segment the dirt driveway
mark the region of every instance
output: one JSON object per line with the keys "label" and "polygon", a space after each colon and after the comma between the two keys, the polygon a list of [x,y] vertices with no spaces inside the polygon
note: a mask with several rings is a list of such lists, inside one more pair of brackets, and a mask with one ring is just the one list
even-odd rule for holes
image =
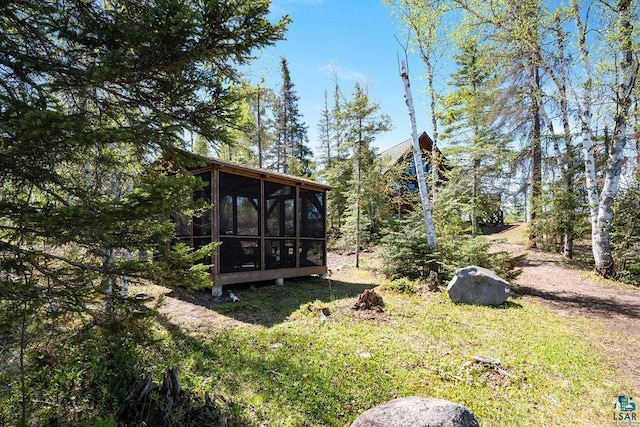
{"label": "dirt driveway", "polygon": [[[603,337],[601,344],[622,376],[634,386],[636,393],[640,393],[640,289],[609,281],[601,280],[590,274],[567,265],[561,255],[528,249],[521,245],[513,243],[497,243],[494,250],[504,250],[514,255],[526,254],[525,259],[518,265],[523,271],[514,282],[514,295],[539,300],[548,305],[559,314],[569,318],[579,316],[590,318],[602,323],[612,334]],[[491,237],[500,239],[500,233]]]}

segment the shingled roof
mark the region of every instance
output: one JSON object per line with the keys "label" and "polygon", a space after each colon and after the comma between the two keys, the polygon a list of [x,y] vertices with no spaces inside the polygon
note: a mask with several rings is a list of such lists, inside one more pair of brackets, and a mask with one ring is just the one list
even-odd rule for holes
{"label": "shingled roof", "polygon": [[[389,163],[386,169],[390,168],[394,164],[404,162],[408,157],[412,156],[412,137],[378,154],[379,158],[384,159],[386,158]],[[433,146],[433,142],[426,132],[422,132],[418,136],[420,147],[422,151],[431,152]],[[440,150],[436,146],[436,150],[441,154]]]}

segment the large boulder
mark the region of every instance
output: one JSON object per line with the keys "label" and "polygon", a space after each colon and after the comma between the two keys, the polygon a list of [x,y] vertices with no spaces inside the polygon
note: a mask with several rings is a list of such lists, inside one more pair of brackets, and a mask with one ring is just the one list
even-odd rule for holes
{"label": "large boulder", "polygon": [[447,287],[447,291],[452,301],[456,303],[462,303],[480,305],[498,305],[503,304],[511,293],[511,285],[492,271],[485,268],[474,266],[467,266],[456,271],[454,276]]}
{"label": "large boulder", "polygon": [[377,406],[361,414],[350,427],[479,427],[478,421],[469,409],[461,405],[445,400],[431,398],[411,397],[404,397]]}

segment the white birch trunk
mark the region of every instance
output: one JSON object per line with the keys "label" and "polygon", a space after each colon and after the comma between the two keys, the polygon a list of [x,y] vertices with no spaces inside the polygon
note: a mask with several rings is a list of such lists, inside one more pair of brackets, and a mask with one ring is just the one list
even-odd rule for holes
{"label": "white birch trunk", "polygon": [[[623,61],[622,67],[623,73],[623,82],[619,85],[618,100],[618,111],[616,117],[616,127],[613,142],[611,146],[606,166],[604,183],[600,194],[595,232],[593,236],[593,249],[596,272],[606,277],[613,275],[615,271],[610,239],[611,224],[613,217],[613,206],[618,189],[623,165],[623,155],[627,140],[627,124],[633,90],[638,69],[637,63]],[[623,51],[623,55],[627,53]]]}
{"label": "white birch trunk", "polygon": [[[121,295],[124,298],[128,298],[130,281],[129,276],[125,274],[122,278],[122,282]],[[124,249],[123,252],[124,252],[123,256],[127,261],[131,261],[133,257],[132,256],[131,252],[128,250]]]}
{"label": "white birch trunk", "polygon": [[[586,111],[583,109],[581,120],[582,120],[582,146],[583,158],[585,169],[586,184],[587,196],[589,207],[590,222],[593,230],[595,227],[598,213],[599,197],[597,189],[594,150],[594,144],[590,125],[591,117],[590,109],[588,106]],[[589,101],[582,101],[585,103]]]}
{"label": "white birch trunk", "polygon": [[592,98],[592,84],[593,80],[592,71],[588,48],[586,42],[586,27],[582,24],[577,6],[575,4],[576,11],[574,12],[579,33],[578,44],[581,62],[585,73],[585,80],[582,93],[580,117],[582,127],[581,131],[582,145],[582,151],[585,170],[586,186],[589,209],[590,220],[592,231],[592,245],[593,243],[594,231],[596,227],[599,199],[597,188],[593,137],[591,129],[591,124],[592,114],[591,110]]}
{"label": "white birch trunk", "polygon": [[596,272],[604,276],[611,276],[614,272],[614,264],[610,240],[610,234],[611,222],[613,218],[613,205],[617,191],[621,173],[623,156],[622,155],[626,141],[626,123],[622,123],[616,137],[607,161],[605,179],[599,199],[600,201],[597,211],[596,225],[592,232],[593,252]]}
{"label": "white birch trunk", "polygon": [[591,230],[592,253],[595,261],[599,258],[599,251],[596,249],[598,245],[596,241],[597,229],[598,207],[600,203],[597,187],[593,137],[591,127],[592,114],[591,110],[592,104],[592,90],[593,78],[590,55],[586,41],[586,25],[581,21],[578,3],[573,4],[577,28],[579,33],[578,40],[578,46],[580,54],[580,58],[585,74],[585,78],[581,100],[580,118],[582,127],[581,131],[583,160],[585,171],[585,180]]}
{"label": "white birch trunk", "polygon": [[422,156],[419,144],[417,128],[415,116],[415,111],[410,86],[410,82],[406,62],[402,60],[400,74],[404,85],[405,93],[405,100],[408,108],[411,125],[411,131],[413,146],[414,161],[421,200],[422,208],[427,234],[427,240],[430,248],[435,249],[437,244],[436,239],[435,226],[433,220],[427,186],[423,167]]}
{"label": "white birch trunk", "polygon": [[578,28],[580,32],[579,47],[581,58],[586,74],[581,115],[582,124],[583,151],[585,166],[586,180],[592,230],[592,249],[597,273],[606,277],[615,274],[614,263],[610,239],[610,230],[613,217],[613,206],[622,170],[623,154],[627,141],[627,125],[632,95],[636,82],[638,70],[638,64],[632,51],[631,37],[633,30],[633,23],[631,19],[631,1],[619,3],[618,15],[620,34],[620,66],[621,74],[616,93],[617,108],[615,120],[615,129],[614,140],[609,150],[605,173],[605,177],[600,196],[597,191],[595,164],[593,149],[593,141],[590,127],[591,115],[591,71],[589,55],[586,44],[586,28],[582,25],[576,12]]}

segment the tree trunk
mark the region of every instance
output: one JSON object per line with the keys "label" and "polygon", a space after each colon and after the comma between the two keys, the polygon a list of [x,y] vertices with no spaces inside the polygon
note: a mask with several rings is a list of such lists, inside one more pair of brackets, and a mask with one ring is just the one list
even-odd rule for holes
{"label": "tree trunk", "polygon": [[419,144],[414,106],[410,86],[410,82],[406,62],[402,60],[400,74],[404,85],[405,93],[405,99],[408,109],[411,127],[413,146],[414,161],[421,200],[424,218],[427,234],[427,238],[428,244],[431,249],[436,249],[436,239],[435,226],[433,221],[431,208],[423,166],[422,155]]}
{"label": "tree trunk", "polygon": [[361,174],[361,143],[360,141],[357,142],[356,159],[356,171],[355,169],[356,177],[356,227],[355,246],[356,244],[355,253],[356,260],[355,263],[355,267],[359,269],[360,251],[360,208],[360,196]]}
{"label": "tree trunk", "polygon": [[[565,230],[563,237],[563,256],[567,259],[573,259],[573,252],[574,226],[576,218],[575,212],[577,203],[573,179],[574,174],[573,163],[573,152],[570,132],[568,130],[568,121],[564,120],[568,117],[563,110],[563,118],[564,138],[566,146],[566,152],[563,154],[560,148],[554,126],[543,108],[540,109],[541,117],[546,126],[548,131],[552,138],[554,151],[558,168],[561,172],[564,189],[568,201],[571,206],[567,206],[567,215],[563,222],[563,227]],[[566,108],[566,102],[561,102],[561,109]]]}
{"label": "tree trunk", "polygon": [[596,178],[594,147],[593,137],[591,129],[592,111],[591,112],[592,100],[592,87],[593,83],[592,70],[586,37],[587,32],[586,27],[581,20],[577,2],[574,6],[574,16],[578,30],[578,46],[580,54],[580,58],[586,78],[583,85],[583,90],[581,104],[580,118],[582,126],[581,132],[582,144],[582,150],[585,173],[586,189],[589,208],[589,217],[592,230],[592,245],[594,245],[594,231],[596,227],[597,216],[599,201]]}
{"label": "tree trunk", "polygon": [[532,247],[536,247],[536,242],[537,236],[533,226],[535,220],[540,207],[540,200],[542,192],[542,158],[541,139],[540,116],[540,79],[538,66],[535,62],[532,66],[532,92],[531,96],[532,100],[531,109],[533,124],[531,151],[532,160],[531,169],[531,197],[530,201],[531,207],[531,212],[530,219],[531,223],[529,239]]}
{"label": "tree trunk", "polygon": [[[362,135],[358,134],[358,142],[356,142],[356,150],[355,154],[356,158],[356,226],[356,268],[360,268],[360,181],[362,177],[362,162],[361,164],[362,156]],[[362,129],[362,124],[360,124],[360,129]]]}
{"label": "tree trunk", "polygon": [[439,158],[437,149],[438,137],[438,124],[436,112],[436,94],[433,81],[434,79],[433,63],[427,55],[423,54],[423,59],[426,63],[428,80],[428,84],[430,99],[431,118],[433,134],[432,135],[432,146],[430,155],[431,171],[431,190],[433,194],[433,202],[435,205],[436,199],[436,190],[439,177]]}
{"label": "tree trunk", "polygon": [[261,168],[263,167],[263,152],[261,135],[262,133],[261,114],[261,110],[260,99],[261,89],[259,85],[257,88],[257,133],[258,163],[258,167]]}
{"label": "tree trunk", "polygon": [[538,59],[545,71],[551,78],[557,87],[565,145],[565,153],[561,152],[552,121],[547,116],[542,105],[540,109],[541,114],[553,139],[553,146],[557,161],[558,167],[562,175],[565,194],[566,210],[567,215],[562,224],[565,231],[563,238],[564,242],[563,254],[566,259],[573,259],[573,242],[578,202],[574,187],[575,165],[575,155],[572,138],[567,88],[568,73],[566,62],[566,40],[567,36],[557,16],[553,30],[556,35],[558,55],[558,63],[553,68],[542,54],[538,45],[537,47]]}
{"label": "tree trunk", "polygon": [[[479,181],[478,172],[480,165],[480,160],[476,158],[473,163],[473,171],[472,194],[472,210],[471,214],[472,230],[472,237],[475,238],[478,234],[477,208],[479,192]],[[477,130],[476,133],[477,136]]]}
{"label": "tree trunk", "polygon": [[[27,314],[28,304],[26,300],[24,302],[24,306],[21,318],[20,335],[20,352],[19,356],[20,368],[20,379],[21,401],[21,418],[22,426],[27,426],[27,403],[28,393],[26,379],[26,369],[25,364],[26,352]],[[25,284],[28,283],[25,279]]]}
{"label": "tree trunk", "polygon": [[[612,277],[615,273],[615,268],[610,238],[611,224],[613,217],[613,206],[622,170],[623,154],[627,141],[627,122],[638,71],[638,64],[634,56],[632,40],[633,27],[631,19],[631,12],[632,4],[631,0],[620,0],[618,4],[618,27],[620,31],[620,65],[621,75],[620,82],[617,86],[615,126],[614,137],[608,153],[604,181],[597,205],[593,205],[592,200],[593,196],[588,192],[590,199],[592,227],[592,242],[596,273],[605,277]],[[584,148],[591,148],[590,152],[585,154],[585,167],[591,175],[587,177],[595,180],[595,168],[593,164],[593,144],[590,140],[591,145]],[[598,210],[594,219],[594,209]]]}

